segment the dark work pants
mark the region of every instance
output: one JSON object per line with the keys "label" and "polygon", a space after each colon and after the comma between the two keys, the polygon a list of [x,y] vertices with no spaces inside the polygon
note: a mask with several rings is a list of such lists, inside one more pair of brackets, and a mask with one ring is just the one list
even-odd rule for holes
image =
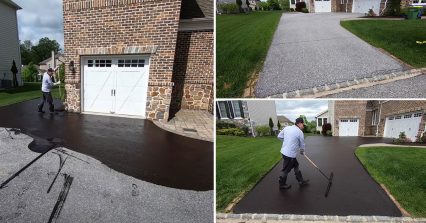
{"label": "dark work pants", "polygon": [[296,178],[299,182],[303,181],[303,178],[300,170],[299,169],[299,164],[296,158],[293,158],[282,155],[283,159],[283,167],[282,171],[283,173],[280,179],[280,184],[285,184],[287,179],[287,177],[291,170],[294,169],[295,174]]}
{"label": "dark work pants", "polygon": [[44,103],[47,102],[49,105],[49,110],[50,112],[54,112],[53,98],[52,97],[51,92],[42,92],[42,100],[40,104],[38,106],[38,110],[41,111],[43,110]]}

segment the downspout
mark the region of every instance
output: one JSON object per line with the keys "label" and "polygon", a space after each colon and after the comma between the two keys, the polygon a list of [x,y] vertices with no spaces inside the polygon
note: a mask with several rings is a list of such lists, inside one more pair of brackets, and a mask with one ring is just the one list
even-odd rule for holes
{"label": "downspout", "polygon": [[381,115],[382,104],[383,104],[389,101],[389,100],[383,102],[379,102],[380,104],[379,115],[378,120],[379,118],[376,128],[376,137],[378,137],[379,125],[380,125]]}
{"label": "downspout", "polygon": [[383,9],[381,13],[379,14],[382,15],[383,15],[387,7],[387,4],[388,0],[385,0],[384,8]]}

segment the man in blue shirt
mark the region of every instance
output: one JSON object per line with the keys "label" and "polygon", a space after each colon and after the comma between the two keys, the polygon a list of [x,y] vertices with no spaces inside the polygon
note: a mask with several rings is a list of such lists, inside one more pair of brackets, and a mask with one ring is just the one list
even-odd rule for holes
{"label": "man in blue shirt", "polygon": [[286,127],[279,133],[278,138],[279,140],[283,141],[281,152],[283,159],[283,164],[282,175],[279,179],[279,185],[280,189],[287,189],[291,188],[291,185],[287,185],[286,182],[288,174],[294,168],[295,175],[301,187],[307,185],[309,180],[303,180],[302,174],[299,168],[299,164],[296,158],[297,153],[299,151],[301,155],[304,155],[305,146],[303,130],[304,128],[304,122],[303,118],[297,118],[294,126],[290,126]]}
{"label": "man in blue shirt", "polygon": [[60,81],[53,83],[52,78],[53,74],[57,69],[56,67],[55,70],[51,68],[50,67],[46,73],[44,73],[42,81],[42,89],[41,87],[42,93],[42,100],[40,104],[38,106],[38,112],[43,113],[44,113],[43,108],[45,102],[47,102],[49,105],[49,109],[52,114],[54,111],[53,99],[51,93],[51,88],[56,85],[60,84]]}

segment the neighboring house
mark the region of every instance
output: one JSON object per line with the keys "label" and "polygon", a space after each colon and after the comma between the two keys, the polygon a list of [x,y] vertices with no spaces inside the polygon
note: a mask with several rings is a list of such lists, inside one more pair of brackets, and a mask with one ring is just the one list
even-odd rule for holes
{"label": "neighboring house", "polygon": [[[336,12],[359,13],[368,13],[371,8],[375,14],[378,15],[383,13],[386,7],[390,5],[390,0],[306,0],[307,7],[310,12]],[[416,5],[426,5],[426,0],[401,0],[401,6]],[[299,0],[289,0],[291,4],[291,7],[295,7],[295,3]]]}
{"label": "neighboring house", "polygon": [[334,115],[332,124],[333,134],[335,136],[375,136],[382,137],[397,138],[401,132],[404,132],[413,142],[425,132],[425,123],[426,101],[358,101],[353,100],[341,101],[329,101],[329,110],[334,108]]}
{"label": "neighboring house", "polygon": [[60,64],[64,63],[65,59],[63,54],[59,53],[58,53],[54,55],[54,59],[53,61],[52,56],[43,61],[39,63],[39,70],[44,73],[45,72],[50,68],[55,68],[55,67],[60,65]]}
{"label": "neighboring house", "polygon": [[272,118],[274,125],[273,130],[278,130],[277,125],[278,120],[277,118],[275,101],[271,100],[266,100],[262,101],[256,100],[243,101],[239,100],[232,100],[228,101],[216,101],[216,117],[218,120],[235,122],[249,126],[250,130],[255,128],[256,126],[265,125],[269,125],[269,118]]}
{"label": "neighboring house", "polygon": [[213,54],[214,50],[213,17],[213,0],[175,0],[171,1],[121,0],[110,1],[102,0],[63,0],[64,29],[64,46],[66,74],[65,86],[67,93],[65,104],[67,110],[71,112],[79,112],[121,115],[160,120],[167,120],[180,109],[208,110],[213,113]]}
{"label": "neighboring house", "polygon": [[11,68],[14,60],[18,69],[17,78],[19,86],[23,84],[21,74],[21,66],[20,45],[18,31],[17,14],[17,10],[23,9],[18,5],[10,0],[0,0],[0,66],[0,88],[4,87],[8,87],[12,86],[13,75],[11,71]]}
{"label": "neighboring house", "polygon": [[293,122],[286,117],[287,116],[282,115],[278,115],[277,118],[281,125],[281,129],[282,128],[289,126],[294,125],[294,122]]}
{"label": "neighboring house", "polygon": [[327,123],[329,123],[329,113],[327,109],[326,111],[324,111],[315,116],[316,122],[316,130],[318,131],[322,131],[322,126]]}

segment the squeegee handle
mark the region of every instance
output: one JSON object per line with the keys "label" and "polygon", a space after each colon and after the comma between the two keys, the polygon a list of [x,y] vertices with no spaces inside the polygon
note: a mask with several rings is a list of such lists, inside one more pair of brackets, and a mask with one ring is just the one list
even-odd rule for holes
{"label": "squeegee handle", "polygon": [[316,164],[307,156],[305,155],[307,154],[304,154],[305,158],[316,168],[317,168],[322,175],[328,179],[329,179],[328,176],[326,176]]}

